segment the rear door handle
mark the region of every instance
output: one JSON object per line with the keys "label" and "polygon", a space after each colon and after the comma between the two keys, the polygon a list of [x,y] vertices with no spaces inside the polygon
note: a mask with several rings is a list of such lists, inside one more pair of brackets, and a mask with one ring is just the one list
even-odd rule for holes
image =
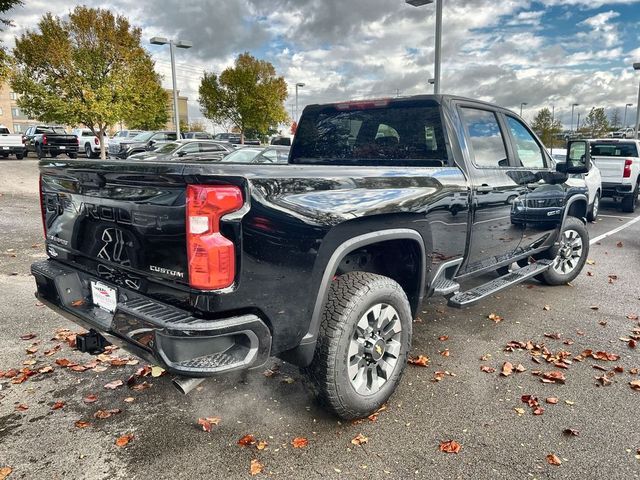
{"label": "rear door handle", "polygon": [[495,189],[487,184],[482,184],[476,188],[476,191],[479,193],[488,193],[493,191]]}

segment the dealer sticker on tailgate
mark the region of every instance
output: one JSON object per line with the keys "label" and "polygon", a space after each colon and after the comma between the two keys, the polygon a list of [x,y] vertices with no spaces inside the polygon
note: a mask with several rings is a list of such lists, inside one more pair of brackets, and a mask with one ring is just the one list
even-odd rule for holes
{"label": "dealer sticker on tailgate", "polygon": [[117,304],[117,290],[107,286],[100,282],[95,281],[91,281],[91,287],[93,302],[95,305],[107,311],[112,313],[115,311]]}

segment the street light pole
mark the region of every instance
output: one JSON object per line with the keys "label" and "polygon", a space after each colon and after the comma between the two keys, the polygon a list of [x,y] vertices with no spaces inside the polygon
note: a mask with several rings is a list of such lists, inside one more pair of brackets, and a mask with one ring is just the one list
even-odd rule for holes
{"label": "street light pole", "polygon": [[[638,101],[637,100],[636,118],[634,128],[634,135],[635,139],[639,139],[639,133],[638,131],[640,127],[640,84],[639,82]],[[633,66],[634,70],[636,71],[640,70],[640,62],[636,63],[634,63]]]}
{"label": "street light pole", "polygon": [[627,108],[633,105],[633,104],[628,103],[625,105],[624,118],[623,123],[623,127],[626,128],[627,126]]}
{"label": "street light pole", "polygon": [[298,119],[298,89],[303,87],[306,85],[303,83],[298,82],[295,86],[295,118],[294,120],[297,125]]}
{"label": "street light pole", "polygon": [[529,104],[526,102],[522,102],[520,105],[520,117],[522,117],[523,110],[523,106],[527,106]]}
{"label": "street light pole", "polygon": [[170,48],[172,79],[172,88],[173,100],[174,118],[176,134],[178,140],[180,137],[180,127],[178,103],[178,95],[175,62],[175,55],[174,50],[177,48],[187,49],[193,46],[192,42],[180,40],[170,40],[164,37],[152,37],[149,42],[154,45],[164,45],[169,44]]}
{"label": "street light pole", "polygon": [[434,63],[434,94],[439,94],[441,89],[441,61],[442,39],[442,28],[443,6],[443,0],[405,0],[405,3],[417,7],[431,4],[435,2],[436,6],[435,56]]}
{"label": "street light pole", "polygon": [[574,110],[576,106],[579,106],[579,104],[575,103],[573,104],[572,105],[571,122],[571,132],[574,132],[573,125],[574,127]]}

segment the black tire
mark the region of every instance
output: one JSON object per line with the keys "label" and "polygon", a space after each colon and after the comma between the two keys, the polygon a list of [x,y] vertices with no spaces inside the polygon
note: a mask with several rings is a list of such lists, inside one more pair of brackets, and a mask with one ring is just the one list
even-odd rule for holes
{"label": "black tire", "polygon": [[[544,256],[549,259],[553,260],[552,266],[547,270],[536,278],[549,285],[561,285],[569,283],[579,275],[587,259],[589,251],[589,235],[586,226],[578,219],[574,217],[567,217],[559,240],[562,245],[555,245],[548,250]],[[579,236],[580,248],[576,248],[577,244],[575,240]],[[579,252],[579,256],[575,257]]]}
{"label": "black tire", "polygon": [[621,204],[622,211],[627,213],[631,213],[635,212],[639,190],[640,184],[640,180],[636,185],[631,195],[628,195],[623,198]]}
{"label": "black tire", "polygon": [[7,153],[0,153],[0,156],[3,158],[8,158],[9,154]]}
{"label": "black tire", "polygon": [[86,157],[87,158],[93,158],[93,153],[91,147],[89,143],[86,143],[84,149]]}
{"label": "black tire", "polygon": [[71,153],[71,152],[67,154],[69,158],[74,159],[76,159],[78,157],[78,153],[76,152]]}
{"label": "black tire", "polygon": [[24,154],[22,153],[17,153],[16,155],[16,159],[18,160],[22,160],[24,158]]}
{"label": "black tire", "polygon": [[[323,315],[313,361],[310,366],[303,370],[315,386],[320,403],[343,419],[355,419],[370,415],[383,405],[396,389],[406,365],[411,342],[412,318],[410,306],[405,293],[397,282],[387,277],[365,272],[351,272],[337,278],[332,282]],[[381,332],[375,330],[369,333],[372,323],[385,334],[385,338],[376,336]],[[389,323],[379,326],[387,314],[392,316]],[[349,354],[354,345],[358,345],[356,353]],[[375,379],[383,382],[379,386],[372,376],[375,370]],[[350,372],[354,369],[357,373],[353,378]],[[358,360],[357,364],[350,364],[350,360]],[[370,336],[378,339],[372,344]],[[390,340],[384,339],[391,334]],[[355,383],[359,383],[360,387],[356,388]],[[367,328],[363,328],[363,321]]]}
{"label": "black tire", "polygon": [[599,190],[595,195],[594,200],[587,213],[587,220],[590,222],[595,222],[597,219],[598,214],[599,210],[600,194]]}

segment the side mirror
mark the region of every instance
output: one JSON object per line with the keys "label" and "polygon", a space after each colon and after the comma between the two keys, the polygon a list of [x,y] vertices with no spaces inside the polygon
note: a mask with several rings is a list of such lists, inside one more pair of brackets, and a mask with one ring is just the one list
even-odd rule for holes
{"label": "side mirror", "polygon": [[568,141],[566,162],[556,164],[556,170],[561,173],[570,174],[587,174],[591,168],[590,146],[588,141],[580,140]]}
{"label": "side mirror", "polygon": [[176,155],[179,157],[183,157],[187,155],[187,152],[186,152],[182,150],[177,152],[176,151]]}

